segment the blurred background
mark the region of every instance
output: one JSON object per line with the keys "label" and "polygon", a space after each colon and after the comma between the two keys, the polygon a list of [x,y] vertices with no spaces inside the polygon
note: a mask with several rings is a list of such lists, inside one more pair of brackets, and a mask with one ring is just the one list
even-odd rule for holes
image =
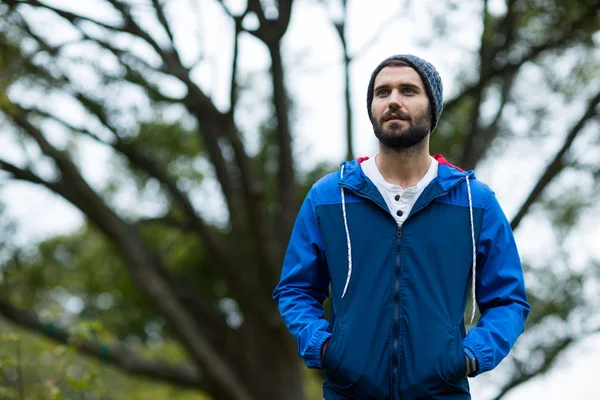
{"label": "blurred background", "polygon": [[373,155],[378,148],[365,110],[366,88],[371,71],[385,56],[401,53],[416,54],[435,64],[444,81],[445,109],[432,140],[432,153],[442,153],[452,163],[471,170],[494,189],[513,227],[524,264],[532,311],[523,334],[509,357],[495,370],[470,380],[474,399],[599,399],[598,364],[600,357],[600,47],[600,1],[594,0],[25,0],[0,0],[0,399],[116,399],[321,400],[321,372],[306,370],[271,298],[298,207],[312,183],[347,159]]}

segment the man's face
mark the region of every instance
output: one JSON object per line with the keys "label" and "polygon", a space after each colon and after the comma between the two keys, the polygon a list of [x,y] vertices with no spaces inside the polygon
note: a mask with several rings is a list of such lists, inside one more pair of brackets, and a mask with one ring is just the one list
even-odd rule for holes
{"label": "man's face", "polygon": [[413,68],[406,66],[392,66],[383,68],[375,78],[372,108],[372,122],[375,134],[381,143],[391,148],[409,148],[420,142],[429,134],[431,126],[431,118],[429,108],[429,99],[420,76]]}

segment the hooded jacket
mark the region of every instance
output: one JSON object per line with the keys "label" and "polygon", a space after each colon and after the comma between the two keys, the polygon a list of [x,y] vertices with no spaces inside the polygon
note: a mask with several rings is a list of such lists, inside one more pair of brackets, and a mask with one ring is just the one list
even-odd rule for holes
{"label": "hooded jacket", "polygon": [[[397,225],[378,189],[364,174],[357,160],[343,163],[341,171],[326,176],[314,184],[301,206],[286,253],[280,281],[273,294],[285,324],[298,342],[299,353],[309,368],[325,368],[326,376],[323,389],[325,400],[470,399],[466,370],[465,350],[477,359],[479,365],[473,376],[492,369],[506,356],[523,330],[529,312],[521,264],[510,225],[490,188],[476,179],[472,171],[466,172],[450,164],[438,154],[438,176],[424,190],[401,228]],[[468,296],[473,295],[481,313],[478,324],[465,334],[464,313]],[[330,295],[331,301],[329,322],[326,318],[323,303]],[[328,344],[321,360],[321,348],[328,339]]]}

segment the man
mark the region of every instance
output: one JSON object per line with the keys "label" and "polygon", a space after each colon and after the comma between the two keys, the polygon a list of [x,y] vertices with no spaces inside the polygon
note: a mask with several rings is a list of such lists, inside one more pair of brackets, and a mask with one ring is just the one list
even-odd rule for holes
{"label": "man", "polygon": [[[435,68],[426,61],[411,55],[397,55],[384,60],[373,72],[368,88],[367,107],[379,145],[379,153],[373,158],[342,163],[340,171],[326,176],[313,185],[299,212],[286,255],[280,281],[273,293],[284,321],[298,342],[300,354],[309,368],[325,368],[326,376],[323,388],[325,400],[471,399],[467,379],[492,369],[507,355],[522,331],[529,311],[519,257],[510,226],[492,191],[476,179],[472,171],[466,172],[449,164],[442,156],[429,156],[429,140],[442,112],[442,82]],[[463,316],[469,295],[482,312],[478,323],[466,335]],[[331,316],[327,322],[323,304],[329,293],[329,284],[331,288]]]}

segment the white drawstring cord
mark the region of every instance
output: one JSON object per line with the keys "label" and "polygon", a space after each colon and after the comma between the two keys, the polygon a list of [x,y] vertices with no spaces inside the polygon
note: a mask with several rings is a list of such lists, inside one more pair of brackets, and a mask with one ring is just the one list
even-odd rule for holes
{"label": "white drawstring cord", "polygon": [[470,322],[472,325],[476,310],[476,247],[474,225],[473,210],[471,189],[469,177],[467,174],[466,180],[468,192],[469,206],[470,220],[471,228],[472,250],[472,313]]}
{"label": "white drawstring cord", "polygon": [[[343,292],[341,297],[344,298],[348,288],[351,279],[352,271],[352,256],[351,243],[348,226],[347,220],[345,199],[344,190],[341,186],[341,196],[342,202],[343,218],[345,229],[347,241],[348,257],[348,273],[347,278]],[[342,164],[340,175],[340,180],[343,178],[344,166]]]}

